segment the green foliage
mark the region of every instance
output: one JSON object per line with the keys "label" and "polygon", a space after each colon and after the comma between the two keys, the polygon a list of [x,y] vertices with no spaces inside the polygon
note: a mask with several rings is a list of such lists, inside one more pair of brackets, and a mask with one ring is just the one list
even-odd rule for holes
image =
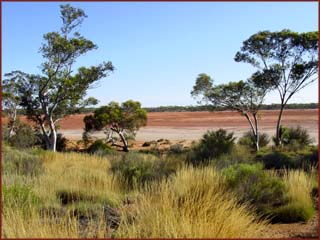
{"label": "green foliage", "polygon": [[[256,149],[256,146],[255,141],[256,143],[255,137],[252,133],[251,131],[247,131],[238,141],[238,144],[247,146],[254,150]],[[259,138],[259,146],[260,148],[264,147],[268,145],[270,141],[268,135],[264,133],[260,133]]]}
{"label": "green foliage", "polygon": [[163,179],[161,178],[167,177],[171,174],[175,172],[175,165],[171,165],[155,156],[150,154],[144,154],[132,152],[127,154],[123,155],[121,160],[113,161],[112,164],[111,171],[116,174],[118,174],[120,178],[122,178],[125,187],[131,189],[136,187],[141,186],[148,182]]}
{"label": "green foliage", "polygon": [[35,133],[33,129],[30,125],[21,123],[17,128],[14,135],[9,139],[9,141],[10,145],[15,147],[18,148],[26,148],[34,146],[36,142],[37,138]]}
{"label": "green foliage", "polygon": [[2,126],[2,139],[8,143],[9,145],[19,149],[29,148],[35,145],[36,145],[38,139],[36,134],[32,127],[30,125],[17,121],[13,129],[14,129],[14,133],[11,137],[9,134],[10,130],[8,126]]}
{"label": "green foliage", "polygon": [[[255,135],[258,131],[258,120],[257,115],[268,89],[264,86],[260,84],[256,84],[257,75],[252,75],[251,78],[246,81],[230,82],[227,84],[213,85],[213,81],[208,75],[204,74],[200,74],[196,80],[196,83],[193,87],[193,91],[191,91],[191,95],[194,97],[201,95],[202,99],[210,103],[215,106],[224,107],[234,110],[242,114],[247,120],[250,125],[251,129]],[[256,147],[257,151],[259,147],[257,142]]]}
{"label": "green foliage", "polygon": [[247,81],[230,82],[227,84],[213,85],[213,79],[209,76],[205,74],[199,74],[195,84],[192,91],[191,90],[191,95],[195,97],[201,95],[205,101],[209,101],[214,106],[226,107],[230,109],[238,111],[242,113],[249,113],[256,114],[262,103],[266,93],[266,89],[257,85],[250,79]]}
{"label": "green foliage", "polygon": [[19,94],[19,87],[20,83],[28,76],[26,74],[20,71],[13,71],[13,72],[5,74],[5,79],[2,80],[2,108],[3,112],[6,116],[8,119],[8,124],[9,132],[10,136],[13,132],[13,131],[16,126],[18,119],[17,113],[19,104],[20,104],[21,98]]}
{"label": "green foliage", "polygon": [[[255,85],[270,90],[275,90],[279,93],[281,108],[283,110],[292,96],[313,82],[317,81],[318,67],[318,31],[299,33],[295,32],[286,29],[277,32],[263,31],[254,34],[244,41],[240,51],[235,54],[235,61],[248,63],[257,68],[257,72],[253,74],[253,81]],[[277,146],[281,143],[280,136],[280,125],[283,112],[280,110],[277,124],[275,141]]]}
{"label": "green foliage", "polygon": [[[56,150],[60,152],[62,152],[66,151],[67,144],[68,140],[60,133],[57,134],[56,145]],[[42,134],[40,133],[38,133],[37,137],[37,144],[41,146],[43,149],[50,150],[46,148],[48,147],[47,146],[45,140]]]}
{"label": "green foliage", "polygon": [[2,198],[3,210],[9,209],[11,208],[15,209],[19,209],[21,210],[23,214],[27,215],[29,213],[29,209],[33,206],[39,207],[41,203],[41,202],[40,198],[35,195],[30,186],[25,185],[15,184],[16,185],[6,186],[7,185],[2,186]]}
{"label": "green foliage", "polygon": [[5,146],[3,146],[2,151],[2,169],[3,173],[26,175],[30,176],[34,176],[42,172],[43,170],[43,164],[40,158],[33,154],[27,151],[21,151]]}
{"label": "green foliage", "polygon": [[244,202],[250,202],[256,208],[259,213],[266,214],[266,209],[282,204],[286,202],[286,190],[285,185],[281,179],[264,171],[261,164],[240,164],[234,165],[222,170],[222,174],[226,177],[226,180],[229,186],[237,195]]}
{"label": "green foliage", "polygon": [[86,132],[106,130],[116,132],[119,136],[123,144],[123,150],[128,152],[128,145],[127,140],[131,135],[131,139],[134,136],[136,131],[141,127],[146,125],[147,119],[147,114],[145,110],[141,108],[140,102],[131,100],[128,100],[120,105],[115,102],[110,102],[107,106],[103,106],[95,110],[94,115],[89,115],[84,117],[85,129]]}
{"label": "green foliage", "polygon": [[228,153],[222,155],[214,159],[212,159],[211,163],[214,167],[218,169],[222,169],[228,167],[232,165],[243,163],[251,164],[255,162],[254,158],[255,156],[250,149],[246,146],[239,145],[235,145],[232,149],[232,151]]}
{"label": "green foliage", "polygon": [[106,127],[109,126],[115,129],[120,131],[125,129],[131,131],[136,131],[141,127],[146,125],[147,116],[146,111],[141,108],[141,104],[136,101],[129,100],[125,102],[120,106],[117,102],[110,102],[108,106],[103,106],[95,110],[94,115],[85,116],[84,120],[85,126],[86,131],[95,130],[101,130]]}
{"label": "green foliage", "polygon": [[[233,110],[230,108],[226,107],[222,107],[210,105],[200,105],[198,106],[167,106],[153,107],[143,108],[148,112],[186,112],[205,111],[216,111]],[[318,103],[289,103],[286,105],[286,109],[317,109],[318,107]],[[276,110],[280,109],[280,104],[261,104],[260,110]],[[92,112],[95,110],[91,108],[89,108],[82,111],[86,113]]]}
{"label": "green foliage", "polygon": [[175,144],[171,145],[169,151],[172,153],[179,154],[184,152],[184,148],[182,144],[176,143],[178,144]]}
{"label": "green foliage", "polygon": [[[281,126],[280,129],[280,138],[283,145],[291,149],[300,149],[311,144],[312,142],[312,140],[306,129],[304,129],[299,126],[295,128],[288,128]],[[275,137],[273,140],[276,141]]]}
{"label": "green foliage", "polygon": [[[85,99],[88,89],[98,80],[105,77],[114,70],[111,62],[104,62],[96,66],[86,67],[81,67],[75,70],[74,65],[77,59],[88,52],[97,48],[93,42],[84,38],[80,33],[75,31],[75,27],[79,26],[86,16],[81,9],[74,8],[69,5],[61,5],[61,12],[62,25],[60,33],[57,31],[44,34],[44,41],[41,46],[40,51],[45,61],[41,66],[42,75],[26,74],[24,78],[19,80],[18,85],[20,101],[20,105],[25,111],[28,118],[38,125],[46,142],[48,148],[55,151],[55,146],[56,140],[54,132],[56,132],[56,121],[67,115],[79,112],[83,107],[98,103],[95,99],[91,98]],[[15,72],[9,73],[14,74]]]}
{"label": "green foliage", "polygon": [[101,155],[107,154],[111,152],[112,152],[112,151],[111,147],[106,144],[101,140],[96,140],[95,142],[91,144],[89,148],[87,149],[88,153],[100,154]]}
{"label": "green foliage", "polygon": [[282,223],[306,222],[313,216],[315,209],[311,206],[307,206],[299,204],[293,203],[292,204],[288,204],[277,208],[270,213],[272,217],[272,222],[275,223],[281,222]]}
{"label": "green foliage", "polygon": [[263,149],[257,153],[256,160],[261,161],[264,165],[266,169],[281,169],[285,168],[294,169],[304,169],[309,170],[311,166],[318,166],[318,151],[317,147],[309,146],[297,151],[292,151],[280,148],[273,150],[269,148]]}
{"label": "green foliage", "polygon": [[201,164],[203,163],[207,163],[214,158],[217,158],[223,154],[230,153],[235,144],[234,145],[235,138],[233,137],[233,133],[227,133],[227,131],[223,129],[220,129],[216,131],[209,131],[203,135],[202,139],[201,139],[199,144],[193,146],[190,155],[190,162],[195,165]]}

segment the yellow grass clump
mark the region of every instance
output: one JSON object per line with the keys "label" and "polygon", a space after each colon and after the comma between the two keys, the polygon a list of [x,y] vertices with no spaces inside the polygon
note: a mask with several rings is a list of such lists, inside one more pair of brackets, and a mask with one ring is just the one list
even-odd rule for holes
{"label": "yellow grass clump", "polygon": [[[108,233],[106,230],[106,221],[103,215],[103,211],[94,219],[89,219],[84,230],[73,211],[77,203],[71,203],[64,207],[61,207],[61,203],[57,194],[60,190],[69,193],[77,193],[88,198],[81,202],[84,207],[84,212],[96,205],[103,206],[104,204],[113,205],[117,205],[122,197],[123,194],[118,186],[117,179],[109,172],[110,164],[108,160],[100,157],[74,153],[63,153],[41,152],[40,156],[43,161],[44,171],[37,177],[22,177],[18,175],[9,175],[5,176],[5,184],[7,193],[5,197],[3,195],[2,230],[2,237],[9,238],[78,238],[79,236],[104,238]],[[59,216],[59,211],[63,212]]]}
{"label": "yellow grass clump", "polygon": [[255,217],[245,205],[239,205],[236,200],[231,195],[227,193],[222,179],[214,169],[208,167],[200,169],[190,168],[185,168],[177,172],[176,176],[168,180],[157,183],[152,183],[143,190],[142,196],[134,211],[135,218],[133,219],[129,216],[124,216],[124,220],[121,224],[117,232],[117,236],[121,237],[140,238],[152,238],[156,237],[169,238],[222,238],[245,237],[257,237],[266,225],[266,222],[260,221]]}
{"label": "yellow grass clump", "polygon": [[34,188],[37,195],[46,202],[50,202],[54,201],[58,191],[65,191],[78,193],[92,198],[107,202],[112,205],[116,205],[122,194],[117,178],[109,172],[110,165],[109,161],[98,156],[75,153],[59,153],[47,152],[42,156],[46,173],[40,176],[39,179]]}
{"label": "yellow grass clump", "polygon": [[[2,217],[3,222],[2,237],[11,238],[99,238],[115,236],[120,237],[141,238],[162,237],[179,238],[183,237],[194,238],[222,238],[245,237],[258,237],[265,227],[267,222],[259,220],[248,206],[238,203],[237,198],[226,190],[224,180],[214,168],[210,167],[199,168],[185,167],[179,168],[175,174],[166,179],[151,182],[132,190],[123,187],[120,176],[112,174],[109,160],[98,156],[74,153],[37,152],[43,162],[43,172],[33,177],[27,177],[26,182],[16,175],[6,175]],[[120,224],[118,229],[111,229],[107,227],[107,220],[102,209],[106,204],[119,212],[121,216]],[[78,197],[75,201],[63,203],[59,194],[74,195]],[[136,195],[132,204],[124,204],[125,195]],[[84,225],[74,211],[75,209],[88,217]],[[90,215],[92,211],[96,215]]]}
{"label": "yellow grass clump", "polygon": [[311,177],[307,175],[307,173],[302,170],[290,170],[285,173],[285,175],[284,179],[285,183],[288,188],[288,191],[287,195],[288,197],[290,202],[293,202],[298,203],[305,206],[312,206],[312,200],[310,194],[312,190],[312,182]]}

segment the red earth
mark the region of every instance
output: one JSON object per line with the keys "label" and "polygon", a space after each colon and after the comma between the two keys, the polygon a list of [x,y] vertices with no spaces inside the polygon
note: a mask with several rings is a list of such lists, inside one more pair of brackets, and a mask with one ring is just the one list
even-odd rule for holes
{"label": "red earth", "polygon": [[[136,141],[144,141],[155,140],[161,138],[166,138],[172,140],[195,140],[200,138],[207,129],[215,130],[219,128],[224,128],[229,131],[233,131],[237,137],[249,130],[249,126],[247,120],[237,112],[233,111],[218,111],[216,112],[154,112],[148,113],[148,118],[147,125],[139,130],[136,137]],[[283,115],[282,124],[289,127],[300,126],[308,130],[309,134],[313,137],[315,143],[318,142],[318,109],[299,109],[297,110],[285,110]],[[86,114],[78,114],[69,116],[59,122],[60,128],[60,132],[70,139],[81,139],[81,135],[84,127],[83,118]],[[264,110],[259,112],[259,123],[261,131],[267,133],[269,136],[274,135],[279,110]],[[25,117],[21,119],[26,122]]]}

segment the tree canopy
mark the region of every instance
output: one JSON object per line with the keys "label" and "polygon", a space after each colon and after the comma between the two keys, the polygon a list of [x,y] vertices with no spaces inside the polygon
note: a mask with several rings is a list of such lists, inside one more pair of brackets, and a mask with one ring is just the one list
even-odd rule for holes
{"label": "tree canopy", "polygon": [[62,26],[60,31],[50,32],[44,35],[44,39],[40,51],[45,61],[41,66],[42,74],[27,74],[28,77],[19,82],[19,94],[21,97],[21,105],[25,110],[28,118],[37,123],[42,132],[44,140],[48,149],[56,151],[57,129],[57,122],[66,115],[79,112],[80,109],[86,106],[96,104],[97,100],[93,98],[89,98],[85,99],[87,91],[98,80],[107,76],[114,68],[111,62],[104,62],[96,66],[86,67],[81,67],[75,70],[74,65],[79,57],[92,50],[97,49],[97,46],[91,41],[82,36],[76,29],[83,21],[86,16],[83,10],[69,6],[69,4],[61,5],[61,12]]}
{"label": "tree canopy", "polygon": [[107,106],[103,106],[95,110],[94,114],[92,115],[85,116],[84,120],[85,124],[85,132],[100,131],[104,130],[107,134],[110,130],[118,134],[120,137],[123,144],[123,150],[128,152],[128,144],[126,139],[126,135],[131,134],[135,135],[136,131],[141,127],[146,125],[147,121],[147,114],[145,110],[141,108],[140,102],[131,100],[128,100],[120,105],[115,102],[110,102]]}
{"label": "tree canopy", "polygon": [[21,99],[19,92],[20,84],[27,78],[27,74],[24,73],[20,71],[13,71],[13,72],[5,74],[5,79],[3,79],[2,84],[2,108],[8,118],[9,137],[11,137],[14,133],[14,129],[16,124],[17,118],[17,112]]}
{"label": "tree canopy", "polygon": [[280,131],[281,121],[283,110],[293,95],[310,84],[318,80],[318,31],[313,32],[299,33],[285,29],[279,32],[261,31],[253,35],[244,41],[240,51],[235,54],[235,61],[248,63],[257,68],[258,70],[255,74],[255,84],[268,88],[271,90],[276,90],[279,94],[281,105],[277,125],[276,138],[279,145],[280,138]]}
{"label": "tree canopy", "polygon": [[199,74],[191,92],[191,95],[195,97],[201,95],[203,100],[210,103],[216,107],[224,107],[235,110],[239,112],[244,115],[250,124],[251,130],[256,139],[256,145],[257,151],[259,148],[259,136],[258,121],[257,114],[263,102],[268,89],[264,87],[255,84],[256,78],[256,74],[246,81],[230,82],[227,84],[214,85],[213,80],[209,75],[203,74]]}

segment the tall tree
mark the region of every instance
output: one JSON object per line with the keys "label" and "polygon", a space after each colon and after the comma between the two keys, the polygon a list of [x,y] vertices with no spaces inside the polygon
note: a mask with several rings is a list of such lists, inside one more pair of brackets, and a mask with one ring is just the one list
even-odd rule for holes
{"label": "tall tree", "polygon": [[[110,131],[118,134],[120,138],[123,145],[122,147],[125,152],[129,151],[128,146],[127,137],[129,133],[135,135],[136,131],[141,127],[146,125],[147,119],[147,114],[145,110],[141,108],[140,102],[129,100],[120,105],[115,102],[110,102],[107,106],[103,106],[95,110],[94,114],[92,115],[85,116],[84,120],[85,124],[85,132],[102,131],[103,129],[108,136],[108,141],[112,136],[109,135]],[[114,142],[112,142],[114,146],[119,146]]]}
{"label": "tall tree", "polygon": [[210,102],[213,106],[218,107],[224,107],[240,112],[247,120],[250,126],[251,131],[255,138],[256,150],[259,150],[259,135],[258,112],[262,104],[267,91],[266,88],[255,85],[254,81],[257,76],[253,75],[249,80],[245,81],[231,82],[227,84],[213,85],[213,79],[209,75],[203,74],[199,74],[195,84],[191,93],[191,95],[195,97],[201,95],[205,101]]}
{"label": "tall tree", "polygon": [[57,124],[60,119],[69,114],[77,113],[82,108],[89,105],[96,104],[97,100],[93,98],[84,99],[89,88],[98,80],[107,76],[114,68],[111,62],[104,62],[97,66],[85,67],[81,67],[75,72],[74,65],[79,57],[92,50],[97,49],[97,46],[91,41],[81,36],[79,32],[75,31],[77,27],[81,24],[86,16],[83,10],[75,8],[68,5],[60,5],[61,11],[62,26],[59,32],[50,32],[44,35],[44,41],[40,49],[45,62],[41,65],[42,75],[31,74],[25,79],[20,84],[21,105],[26,111],[27,116],[38,125],[42,132],[47,149],[56,151],[57,129]]}
{"label": "tall tree", "polygon": [[5,74],[6,79],[3,79],[2,84],[2,108],[4,111],[8,119],[9,138],[13,135],[17,120],[17,110],[21,101],[21,99],[19,95],[19,87],[21,82],[25,81],[26,77],[27,79],[27,74],[24,73],[20,71],[13,71],[10,73]]}
{"label": "tall tree", "polygon": [[256,74],[260,76],[257,80],[255,84],[268,85],[270,89],[276,90],[279,93],[281,105],[277,122],[276,133],[276,144],[281,145],[281,121],[284,108],[293,95],[310,84],[318,80],[318,31],[313,32],[299,33],[288,30],[283,30],[278,32],[262,31],[255,34],[243,42],[241,49],[235,56],[235,61],[248,63],[259,69]]}

